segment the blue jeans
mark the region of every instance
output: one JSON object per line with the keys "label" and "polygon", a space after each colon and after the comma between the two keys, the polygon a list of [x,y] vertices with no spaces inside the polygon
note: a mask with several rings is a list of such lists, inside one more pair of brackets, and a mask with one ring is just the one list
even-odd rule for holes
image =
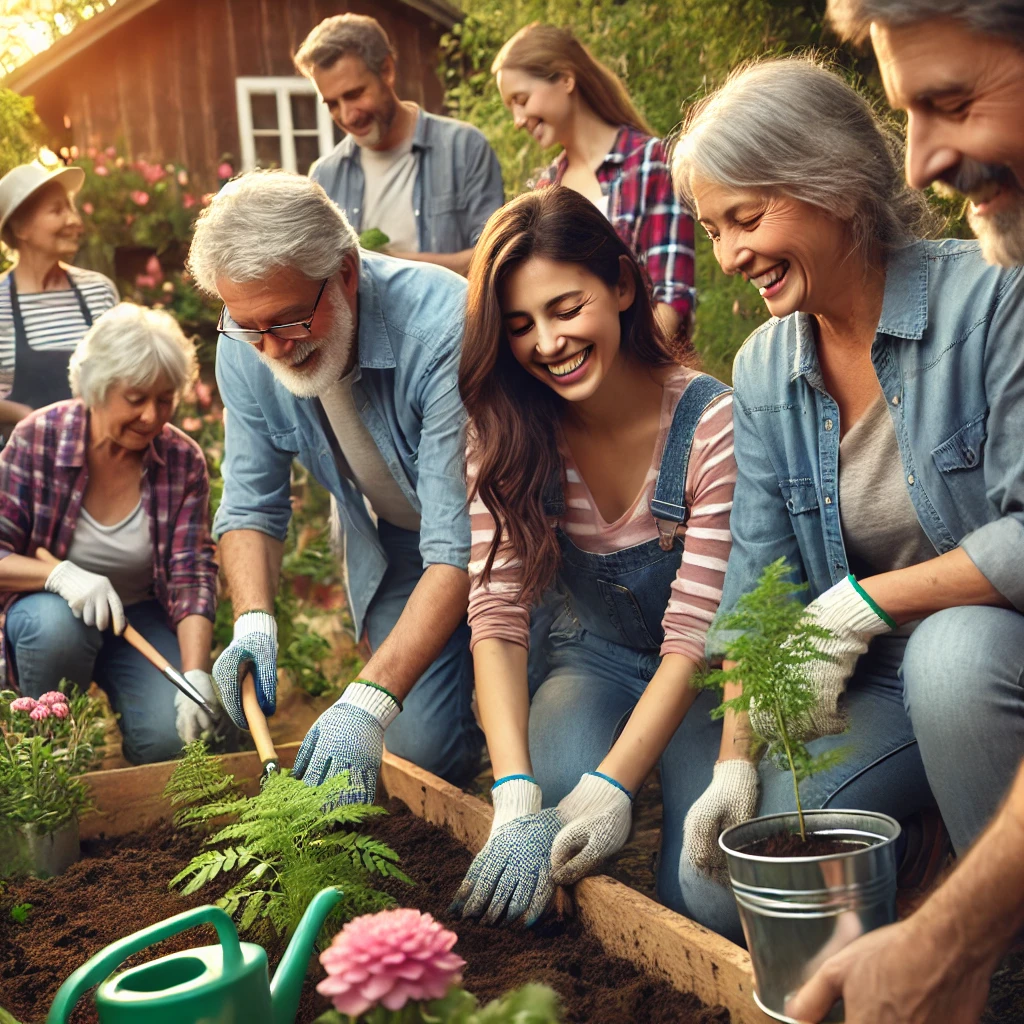
{"label": "blue jeans", "polygon": [[[568,615],[560,616],[552,629],[547,650],[547,674],[532,694],[529,724],[530,754],[536,779],[542,789],[545,808],[557,804],[579,781],[583,773],[595,770],[608,752],[660,663],[660,656],[608,641],[586,630],[577,628]],[[656,883],[657,899],[676,911],[689,913],[679,886],[678,869],[682,848],[683,821],[691,804],[709,786],[721,736],[721,723],[709,717],[718,699],[711,692],[699,695],[661,758],[663,817],[660,860]]]}
{"label": "blue jeans", "polygon": [[[106,693],[122,728],[124,757],[135,765],[172,759],[180,753],[183,744],[176,730],[174,701],[178,690],[145,658],[120,637],[110,632],[103,633],[75,618],[65,600],[55,593],[39,592],[26,595],[12,605],[6,617],[5,632],[21,692],[34,698],[54,688],[64,677],[84,690],[94,680]],[[181,667],[177,637],[169,625],[164,611],[157,601],[146,601],[129,606],[126,611],[130,623],[176,667]]]}
{"label": "blue jeans", "polygon": [[[385,739],[387,749],[458,786],[468,783],[478,772],[484,737],[476,723],[472,709],[474,674],[469,646],[470,630],[464,618],[437,658],[420,678],[404,701],[404,710],[388,728]],[[376,650],[392,631],[424,570],[419,548],[419,534],[379,520],[378,537],[388,557],[388,567],[367,611],[366,632],[372,649]]]}

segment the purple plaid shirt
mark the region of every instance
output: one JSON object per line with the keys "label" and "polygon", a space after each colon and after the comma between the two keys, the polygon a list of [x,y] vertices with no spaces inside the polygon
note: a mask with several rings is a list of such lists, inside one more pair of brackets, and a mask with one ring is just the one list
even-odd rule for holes
{"label": "purple plaid shirt", "polygon": [[[83,403],[76,399],[52,404],[30,415],[16,426],[0,456],[0,559],[10,554],[32,555],[39,546],[47,549],[59,559],[65,558],[75,530],[88,480],[86,449],[88,415]],[[141,499],[150,516],[154,548],[153,572],[154,594],[175,627],[187,615],[199,614],[213,621],[215,614],[217,568],[209,525],[209,481],[205,459],[197,443],[172,425],[166,425],[150,446],[144,460]],[[0,591],[0,679],[4,678],[6,663],[3,627],[7,611],[21,593]]]}
{"label": "purple plaid shirt", "polygon": [[[676,310],[687,333],[694,304],[694,224],[689,209],[675,193],[664,142],[632,127],[622,126],[613,146],[596,172],[603,193],[609,197],[608,216],[618,235],[634,251],[650,278],[653,301],[670,305]],[[561,183],[568,162],[564,151],[531,184],[535,189]]]}

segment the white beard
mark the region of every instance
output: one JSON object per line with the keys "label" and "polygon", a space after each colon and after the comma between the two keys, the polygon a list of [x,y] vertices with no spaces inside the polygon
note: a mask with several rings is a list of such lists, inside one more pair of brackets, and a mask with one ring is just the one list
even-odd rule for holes
{"label": "white beard", "polygon": [[986,216],[974,216],[968,206],[968,221],[982,247],[982,253],[987,262],[1004,267],[1010,267],[1024,263],[1024,192],[1018,189],[1015,197],[1017,201],[1007,209],[997,214]]}
{"label": "white beard", "polygon": [[[355,324],[351,309],[342,295],[337,294],[333,306],[334,319],[330,329],[318,340],[306,339],[296,342],[289,364],[280,359],[269,358],[262,352],[258,353],[260,358],[271,371],[279,383],[295,396],[301,398],[313,398],[322,393],[339,380],[347,364],[355,337]],[[314,349],[318,354],[310,368],[303,367],[295,368],[295,364],[302,362]]]}

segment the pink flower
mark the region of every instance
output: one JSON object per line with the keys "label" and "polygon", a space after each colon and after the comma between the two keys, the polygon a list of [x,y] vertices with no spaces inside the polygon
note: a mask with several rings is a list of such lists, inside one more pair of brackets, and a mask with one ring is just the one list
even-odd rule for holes
{"label": "pink flower", "polygon": [[215,196],[215,193],[207,193],[202,196],[201,202],[204,207],[209,206]]}
{"label": "pink flower", "polygon": [[91,146],[87,148],[86,153],[87,157],[94,160],[97,156],[98,151],[95,146]]}
{"label": "pink flower", "polygon": [[56,703],[49,706],[50,713],[57,718],[62,720],[68,717],[70,712],[68,704],[64,703]]}
{"label": "pink flower", "polygon": [[336,1009],[343,1014],[357,1018],[378,1004],[396,1012],[411,1000],[442,999],[450,986],[461,982],[465,960],[450,951],[457,940],[456,934],[445,929],[429,915],[413,909],[397,909],[359,917],[347,924],[319,958],[329,976],[317,985],[317,992],[331,998]]}
{"label": "pink flower", "polygon": [[142,190],[134,190],[129,193],[131,199],[137,206],[145,206],[150,201],[150,194]]}
{"label": "pink flower", "polygon": [[194,387],[197,402],[203,408],[209,408],[212,403],[212,389],[210,385],[198,379]]}
{"label": "pink flower", "polygon": [[182,430],[191,433],[201,430],[202,426],[202,421],[199,417],[191,416],[182,418],[181,425]]}
{"label": "pink flower", "polygon": [[36,707],[31,710],[29,717],[34,721],[40,721],[50,717],[51,712],[50,708],[42,704],[37,704]]}
{"label": "pink flower", "polygon": [[130,227],[134,220],[135,219],[133,214],[126,214],[124,220],[125,224]]}
{"label": "pink flower", "polygon": [[188,174],[184,169],[180,169],[177,174],[177,181],[179,185],[183,187],[188,184]]}
{"label": "pink flower", "polygon": [[99,164],[94,168],[96,175],[103,177],[107,176],[109,172],[108,168],[105,165]]}
{"label": "pink flower", "polygon": [[75,145],[70,146],[70,155],[73,160],[78,158],[80,154],[79,148]]}
{"label": "pink flower", "polygon": [[82,203],[82,211],[86,214],[91,216],[94,212],[94,208],[93,204],[89,202]]}
{"label": "pink flower", "polygon": [[10,706],[12,711],[21,712],[32,712],[37,706],[37,701],[30,697],[24,696],[15,699]]}
{"label": "pink flower", "polygon": [[164,168],[157,164],[150,164],[145,161],[139,160],[136,166],[140,171],[145,181],[150,185],[154,184],[165,176],[165,172]]}
{"label": "pink flower", "polygon": [[196,198],[192,194],[186,193],[183,197],[182,201],[184,209],[190,209],[197,204]]}
{"label": "pink flower", "polygon": [[49,691],[38,697],[38,703],[50,706],[57,704],[67,704],[67,697],[59,691]]}
{"label": "pink flower", "polygon": [[105,153],[107,157],[112,158],[117,157],[117,152],[115,147],[110,146],[106,148]]}
{"label": "pink flower", "polygon": [[158,285],[156,279],[150,275],[140,274],[135,277],[135,284],[136,288],[154,288]]}
{"label": "pink flower", "polygon": [[144,271],[158,282],[163,279],[163,271],[157,255],[153,255],[148,260]]}
{"label": "pink flower", "polygon": [[219,179],[224,180],[230,179],[233,176],[234,172],[232,165],[225,161],[220,164],[217,169],[217,174]]}

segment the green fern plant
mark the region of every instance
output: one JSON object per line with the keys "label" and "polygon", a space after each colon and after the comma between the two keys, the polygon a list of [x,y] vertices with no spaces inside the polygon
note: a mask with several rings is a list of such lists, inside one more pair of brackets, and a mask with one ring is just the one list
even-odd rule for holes
{"label": "green fern plant", "polygon": [[345,772],[314,788],[285,773],[272,775],[257,796],[247,797],[200,741],[189,746],[164,791],[176,808],[174,820],[178,828],[216,828],[204,843],[204,848],[168,884],[187,896],[228,875],[233,883],[216,903],[235,919],[240,932],[252,932],[260,942],[277,935],[289,940],[310,901],[321,889],[335,884],[344,895],[325,923],[320,935],[327,941],[349,918],[394,906],[394,898],[371,887],[370,875],[413,883],[398,867],[399,856],[386,844],[358,832],[354,826],[387,811],[375,805],[338,803],[350,783]]}

